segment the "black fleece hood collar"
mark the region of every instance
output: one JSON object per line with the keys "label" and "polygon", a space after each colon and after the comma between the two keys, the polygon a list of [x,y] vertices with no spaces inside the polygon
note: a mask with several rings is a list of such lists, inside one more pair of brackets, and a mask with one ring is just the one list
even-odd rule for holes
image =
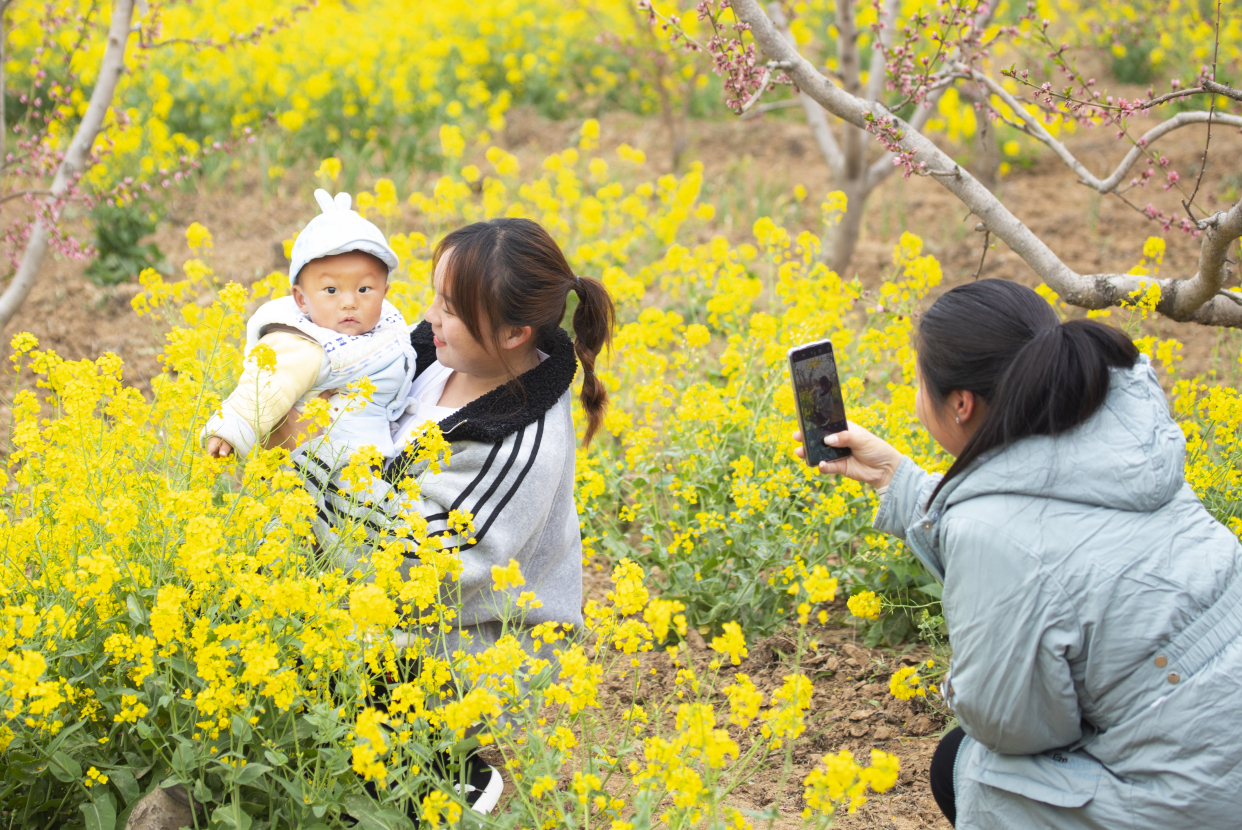
{"label": "black fleece hood collar", "polygon": [[[578,364],[572,342],[564,330],[558,327],[540,339],[537,347],[548,355],[539,365],[507,383],[473,401],[439,423],[443,433],[450,442],[467,441],[496,442],[541,418],[570,387],[577,372]],[[415,378],[421,375],[436,359],[432,328],[428,322],[424,321],[411,330],[411,342],[416,354]]]}

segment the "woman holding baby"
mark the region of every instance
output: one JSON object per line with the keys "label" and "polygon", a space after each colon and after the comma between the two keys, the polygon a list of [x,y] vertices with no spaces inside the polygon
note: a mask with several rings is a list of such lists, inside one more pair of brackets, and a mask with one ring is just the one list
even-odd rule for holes
{"label": "woman holding baby", "polygon": [[[450,233],[436,247],[434,257],[435,298],[420,323],[407,329],[385,297],[388,276],[398,263],[379,229],[350,209],[345,193],[333,200],[321,190],[316,195],[324,211],[295,240],[291,266],[292,296],[263,305],[248,326],[248,352],[260,343],[273,350],[276,367],[262,383],[251,367],[203,433],[210,453],[248,452],[257,440],[286,445],[298,429],[292,404],[318,394],[328,397],[364,377],[376,385],[362,410],[339,405],[329,432],[306,442],[293,453],[317,502],[316,534],[325,548],[337,541],[335,528],[362,525],[369,536],[359,555],[395,537],[401,476],[418,475],[422,479],[417,510],[428,523],[427,533],[461,552],[456,628],[439,648],[480,652],[501,638],[506,596],[493,590],[492,568],[516,561],[534,599],[523,613],[518,633],[550,621],[571,629],[581,626],[581,538],[574,496],[576,437],[571,411],[571,387],[580,362],[584,376],[579,399],[588,419],[584,439],[589,442],[601,425],[608,394],[593,369],[598,355],[611,339],[615,310],[600,281],[575,275],[555,242],[539,224],[515,217],[474,224]],[[436,421],[452,449],[451,463],[437,472],[408,468],[404,451],[427,421]],[[347,457],[364,445],[375,446],[386,458],[383,473],[366,493],[353,492],[334,477]],[[468,770],[467,799],[485,813],[499,796],[501,780],[492,768],[473,760]],[[577,294],[572,340],[561,327],[570,293]],[[474,529],[464,534],[450,523],[453,511],[469,512]]]}

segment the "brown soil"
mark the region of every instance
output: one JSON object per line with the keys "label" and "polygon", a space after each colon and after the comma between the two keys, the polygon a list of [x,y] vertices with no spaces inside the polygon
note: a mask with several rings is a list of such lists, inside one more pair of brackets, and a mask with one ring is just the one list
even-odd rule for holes
{"label": "brown soil", "polygon": [[[836,827],[902,830],[949,829],[931,794],[927,770],[940,737],[947,729],[949,713],[933,699],[898,700],[889,693],[889,677],[900,667],[923,662],[932,655],[925,645],[904,646],[899,655],[890,649],[864,648],[843,599],[830,605],[827,625],[810,624],[804,637],[818,646],[805,652],[800,670],[812,679],[814,688],[805,735],[800,739],[782,789],[783,753],[770,755],[760,772],[736,788],[728,802],[739,810],[760,811],[777,802],[778,817],[773,826],[779,830],[802,827],[803,781],[824,755],[849,750],[860,763],[868,764],[872,747],[895,755],[901,760],[898,784],[884,794],[872,794],[856,813],[839,815]],[[797,648],[796,633],[780,633],[749,645],[749,654],[736,669],[724,659],[716,689],[729,685],[737,672],[744,672],[768,698],[792,669]],[[652,716],[656,705],[676,704],[678,666],[663,651],[640,655],[639,700]],[[601,722],[617,722],[633,701],[633,678],[604,677],[599,696],[604,712]],[[699,679],[711,676],[710,662],[720,657],[697,632],[691,631],[679,658],[683,667],[691,663]],[[584,597],[602,602],[611,586],[604,568],[589,568],[584,575]],[[504,756],[497,747],[483,752],[487,761],[502,769]],[[751,737],[728,725],[731,735],[746,752]],[[708,699],[721,714],[729,710],[723,695]],[[516,789],[509,772],[503,770],[506,800]],[[562,789],[568,788],[573,772],[566,772],[559,783]],[[672,712],[665,711],[665,728],[672,729]],[[613,793],[626,797],[624,789]]]}
{"label": "brown soil", "polygon": [[[928,778],[929,763],[946,725],[947,713],[931,699],[898,700],[889,693],[888,679],[899,667],[923,662],[931,655],[925,646],[912,646],[899,655],[888,649],[863,648],[843,601],[831,605],[828,625],[808,627],[806,638],[819,646],[805,653],[800,668],[813,681],[814,689],[805,735],[800,739],[782,789],[783,752],[772,753],[758,773],[735,789],[729,801],[737,809],[759,811],[776,803],[779,814],[774,826],[783,830],[802,827],[803,781],[824,755],[848,749],[860,763],[868,764],[872,747],[897,755],[901,764],[897,786],[883,794],[873,794],[854,815],[841,814],[836,826],[844,828],[944,829],[949,827],[932,798]],[[769,698],[792,670],[797,643],[790,635],[779,634],[751,644],[749,656],[735,669],[725,659],[716,688],[730,685],[736,672],[744,672]],[[676,700],[678,666],[662,651],[641,656],[639,698],[651,716],[657,703]],[[604,722],[617,722],[633,700],[633,677],[622,678],[606,677],[600,686]],[[719,656],[692,630],[680,658],[682,667],[691,662],[698,678],[711,676],[710,663]],[[586,577],[586,597],[602,601],[609,584],[598,571]],[[746,751],[752,737],[730,726],[730,733]],[[500,769],[504,757],[498,749],[489,750],[485,757]],[[729,710],[722,696],[709,699],[721,714]],[[513,780],[505,770],[506,798],[514,792]],[[569,786],[572,773],[566,773],[559,784]],[[672,713],[667,711],[666,726],[672,728]]]}

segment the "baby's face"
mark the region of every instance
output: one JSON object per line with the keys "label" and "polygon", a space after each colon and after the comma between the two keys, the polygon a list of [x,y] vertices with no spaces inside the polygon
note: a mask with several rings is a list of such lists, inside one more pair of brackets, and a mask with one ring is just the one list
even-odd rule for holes
{"label": "baby's face", "polygon": [[352,335],[364,334],[375,328],[382,315],[382,305],[387,289],[387,270],[378,259],[362,252],[350,252],[316,259],[306,264],[298,274],[298,282],[293,287],[293,295],[300,310],[308,316],[313,323],[341,334]]}

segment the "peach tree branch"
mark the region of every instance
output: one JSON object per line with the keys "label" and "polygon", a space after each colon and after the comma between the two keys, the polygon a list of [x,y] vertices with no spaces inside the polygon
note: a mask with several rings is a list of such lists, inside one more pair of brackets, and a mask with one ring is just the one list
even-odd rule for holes
{"label": "peach tree branch", "polygon": [[[1134,275],[1111,273],[1080,275],[1063,262],[1040,237],[1024,224],[991,192],[913,126],[895,115],[879,102],[862,100],[831,82],[791,47],[756,0],[732,0],[730,5],[764,55],[789,67],[785,71],[794,83],[827,110],[855,127],[871,130],[894,154],[894,162],[906,167],[906,174],[929,174],[978,216],[987,231],[1003,240],[1021,258],[1066,302],[1083,308],[1098,309],[1122,304],[1152,279]],[[1156,310],[1175,320],[1242,328],[1242,305],[1219,293],[1228,275],[1227,250],[1242,234],[1242,200],[1227,212],[1219,212],[1198,222],[1202,237],[1199,272],[1189,279],[1156,280],[1163,294]]]}

